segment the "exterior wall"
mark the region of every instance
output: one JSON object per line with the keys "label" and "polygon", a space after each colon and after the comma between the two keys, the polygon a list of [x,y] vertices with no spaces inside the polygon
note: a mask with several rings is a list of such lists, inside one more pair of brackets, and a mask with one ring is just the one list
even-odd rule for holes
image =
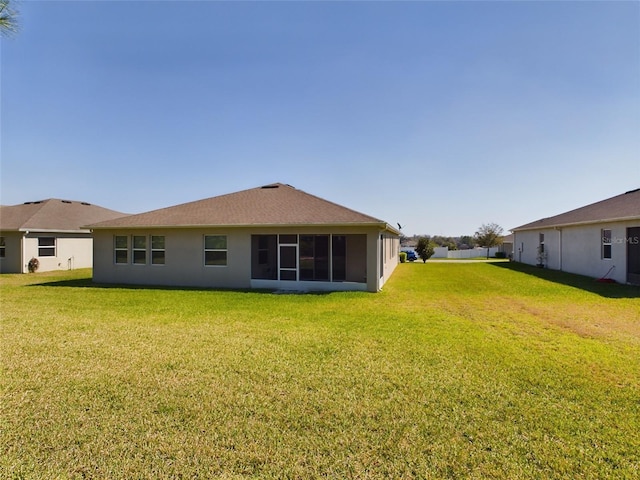
{"label": "exterior wall", "polygon": [[[95,230],[93,234],[94,267],[93,280],[98,283],[105,283],[239,289],[248,288],[278,288],[314,290],[362,290],[377,291],[381,285],[377,280],[377,261],[376,256],[379,231],[373,228],[284,227],[278,228],[208,228]],[[351,277],[344,282],[305,282],[265,280],[251,280],[251,235],[306,234],[364,235],[361,243],[357,240],[347,245],[347,262]],[[128,264],[114,264],[114,235],[125,235],[129,237],[129,248],[131,248],[131,235],[165,236],[165,265],[151,265],[149,261],[144,265]],[[227,239],[227,266],[204,266],[203,235],[225,235]],[[387,279],[397,264],[399,241],[397,237],[390,242],[391,248],[396,245],[395,252],[390,252],[384,274]],[[362,265],[361,270],[353,267],[358,264]]]}
{"label": "exterior wall", "polygon": [[[545,266],[549,268],[592,277],[599,278],[606,276],[620,283],[627,283],[627,247],[626,228],[640,226],[640,221],[628,221],[564,227],[553,229],[545,229],[537,231],[518,231],[514,233],[514,260],[533,265],[537,263],[536,257],[539,233],[545,233],[545,250],[547,254],[547,261]],[[602,241],[601,237],[603,229],[611,230],[612,239],[611,248],[611,259],[602,259]]]}
{"label": "exterior wall", "polygon": [[[606,275],[620,283],[627,283],[627,254],[626,227],[640,226],[640,222],[617,222],[615,223],[605,223],[593,226],[584,226],[563,229],[563,243],[564,247],[563,264],[563,270],[574,273],[600,278]],[[612,237],[611,252],[611,259],[603,259],[601,252],[602,245],[601,240],[601,229],[610,229]]]}
{"label": "exterior wall", "polygon": [[540,244],[540,234],[544,234],[544,246],[545,258],[542,262],[546,268],[560,270],[562,262],[560,247],[561,239],[561,234],[559,230],[549,229],[545,229],[517,232],[514,236],[514,260],[520,262],[532,265],[538,264],[538,248]]}
{"label": "exterior wall", "polygon": [[346,282],[367,283],[367,236],[363,236],[353,237],[354,241],[351,241],[347,244],[346,259],[347,266],[346,267],[347,271]]}
{"label": "exterior wall", "polygon": [[504,242],[503,244],[498,247],[498,251],[504,253],[506,257],[510,257],[513,253],[513,243],[509,242]]}
{"label": "exterior wall", "polygon": [[0,273],[22,273],[23,271],[22,267],[23,263],[23,253],[22,243],[23,233],[19,232],[1,232],[0,235],[5,238],[5,257],[0,259]]}
{"label": "exterior wall", "polygon": [[[93,280],[98,283],[104,283],[222,288],[250,288],[251,264],[251,249],[250,236],[243,232],[218,229],[176,229],[166,230],[158,230],[94,231],[94,261]],[[155,236],[165,236],[165,265],[152,265],[148,262],[144,265],[131,264],[131,257],[128,264],[114,264],[114,235],[127,235],[130,243],[133,235]],[[227,235],[227,266],[204,266],[203,235]]]}
{"label": "exterior wall", "polygon": [[376,289],[374,290],[370,288],[371,291],[378,291],[390,277],[399,263],[400,241],[399,237],[388,233],[380,234],[380,241],[378,247],[378,249],[382,249],[382,253],[378,250],[378,255],[381,260],[379,271],[379,282]]}
{"label": "exterior wall", "polygon": [[[28,271],[27,264],[31,258],[37,258],[39,262],[38,272],[60,270],[67,270],[79,268],[92,268],[92,239],[89,233],[82,234],[43,233],[33,232],[24,237],[24,254],[23,273]],[[55,256],[46,256],[42,257],[38,256],[39,251],[38,242],[39,237],[56,237]]]}
{"label": "exterior wall", "polygon": [[[39,272],[80,268],[88,268],[92,267],[93,254],[92,249],[92,239],[89,233],[85,234],[73,234],[50,232],[33,232],[29,233],[19,232],[3,232],[1,235],[5,237],[5,258],[0,261],[0,272],[5,273],[28,273],[28,263],[31,258],[37,258],[39,262]],[[38,237],[55,237],[55,256],[39,256]]]}

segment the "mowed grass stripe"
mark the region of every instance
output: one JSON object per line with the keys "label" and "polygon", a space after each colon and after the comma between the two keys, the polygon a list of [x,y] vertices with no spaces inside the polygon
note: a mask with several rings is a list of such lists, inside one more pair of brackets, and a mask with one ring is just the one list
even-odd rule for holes
{"label": "mowed grass stripe", "polygon": [[0,468],[1,478],[459,478],[636,478],[640,467],[640,294],[636,287],[597,284],[590,279],[506,264],[401,264],[381,293],[337,293],[318,295],[276,295],[260,292],[101,287],[90,284],[90,271],[1,276],[2,376]]}

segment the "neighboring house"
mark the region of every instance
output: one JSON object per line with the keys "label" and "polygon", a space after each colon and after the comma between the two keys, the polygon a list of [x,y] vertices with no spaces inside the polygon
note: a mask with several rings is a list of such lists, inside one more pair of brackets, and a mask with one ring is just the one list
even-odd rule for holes
{"label": "neighboring house", "polygon": [[100,283],[134,284],[247,289],[254,288],[293,290],[348,290],[379,291],[399,262],[399,231],[382,221],[298,190],[288,185],[278,183],[91,225],[94,241],[94,281]]}
{"label": "neighboring house", "polygon": [[513,234],[511,234],[502,237],[502,242],[500,246],[498,247],[498,251],[504,253],[506,257],[511,258],[513,254]]}
{"label": "neighboring house", "polygon": [[621,283],[640,284],[640,188],[599,202],[552,217],[543,219],[512,229],[514,237],[514,260],[530,264],[598,278],[609,278]]}
{"label": "neighboring house", "polygon": [[92,267],[93,254],[91,232],[82,225],[121,217],[125,214],[82,202],[53,199],[49,199],[10,206],[0,206],[0,273],[27,273],[29,261],[33,258],[37,259],[39,264],[38,271],[45,271]]}

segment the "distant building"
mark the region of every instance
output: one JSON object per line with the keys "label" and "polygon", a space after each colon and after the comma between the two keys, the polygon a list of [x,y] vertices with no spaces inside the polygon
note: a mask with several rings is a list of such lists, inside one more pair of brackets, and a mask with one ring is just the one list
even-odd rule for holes
{"label": "distant building", "polygon": [[554,216],[523,225],[513,229],[514,260],[533,265],[538,265],[553,269],[599,278],[609,278],[621,283],[640,284],[640,188],[611,198]]}
{"label": "distant building", "polygon": [[94,282],[106,283],[227,288],[241,288],[299,290],[348,290],[379,291],[399,262],[399,231],[385,222],[309,194],[288,185],[277,183],[238,192],[90,225],[94,240]]}
{"label": "distant building", "polygon": [[511,258],[513,254],[513,234],[511,234],[502,237],[502,244],[498,247],[498,251],[504,253],[505,257]]}
{"label": "distant building", "polygon": [[125,214],[83,202],[54,199],[49,199],[10,206],[0,206],[0,273],[27,273],[30,260],[35,258],[39,264],[38,271],[45,271],[92,267],[93,253],[91,231],[82,225],[121,217]]}

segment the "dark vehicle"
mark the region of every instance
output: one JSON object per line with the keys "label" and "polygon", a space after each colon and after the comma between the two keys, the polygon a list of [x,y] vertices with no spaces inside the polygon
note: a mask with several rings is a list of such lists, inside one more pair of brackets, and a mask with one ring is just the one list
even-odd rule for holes
{"label": "dark vehicle", "polygon": [[407,254],[407,260],[410,261],[416,261],[418,258],[415,251],[411,250],[403,250],[401,251]]}

